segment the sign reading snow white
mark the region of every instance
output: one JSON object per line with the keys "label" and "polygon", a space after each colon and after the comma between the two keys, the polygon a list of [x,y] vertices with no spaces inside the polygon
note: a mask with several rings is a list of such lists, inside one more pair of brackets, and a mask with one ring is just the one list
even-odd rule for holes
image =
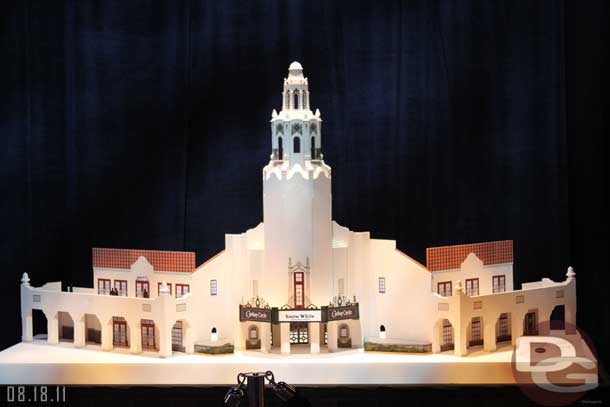
{"label": "sign reading snow white", "polygon": [[271,322],[271,309],[261,308],[256,308],[244,307],[240,306],[240,321],[250,321],[267,322]]}
{"label": "sign reading snow white", "polygon": [[289,310],[278,310],[278,322],[320,322],[322,319],[322,314],[320,309],[293,309]]}

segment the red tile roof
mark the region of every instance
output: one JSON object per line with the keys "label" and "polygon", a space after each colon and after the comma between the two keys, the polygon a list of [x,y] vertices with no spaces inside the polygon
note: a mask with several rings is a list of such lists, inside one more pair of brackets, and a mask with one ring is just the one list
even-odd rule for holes
{"label": "red tile roof", "polygon": [[426,258],[427,266],[430,271],[454,269],[459,268],[461,264],[470,253],[474,253],[485,265],[489,265],[513,262],[513,240],[500,241],[480,243],[458,245],[427,248],[426,253]]}
{"label": "red tile roof", "polygon": [[195,252],[166,251],[127,249],[97,248],[92,248],[92,263],[93,267],[129,269],[137,260],[141,255],[146,258],[156,271],[180,272],[193,272],[195,268]]}

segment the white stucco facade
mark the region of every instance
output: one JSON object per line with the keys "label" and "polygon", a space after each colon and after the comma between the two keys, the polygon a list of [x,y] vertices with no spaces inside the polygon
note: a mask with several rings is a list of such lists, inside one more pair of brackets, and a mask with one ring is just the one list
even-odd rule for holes
{"label": "white stucco facade", "polygon": [[566,326],[576,323],[576,281],[572,270],[564,282],[541,281],[524,285],[522,290],[513,289],[513,249],[510,241],[430,248],[426,267],[397,249],[395,240],[372,239],[369,232],[355,232],[332,221],[331,167],[323,161],[320,111],[311,112],[308,82],[299,63],[294,62],[285,78],[281,111],[271,113],[271,158],[262,170],[264,222],[241,234],[226,234],[224,250],[196,268],[194,253],[93,248],[93,288],[63,287],[58,282],[32,288],[25,273],[21,285],[22,341],[33,340],[33,310],[42,310],[47,320],[47,342],[71,341],[78,347],[90,341],[109,351],[120,346],[137,353],[151,351],[167,358],[175,352],[193,353],[230,344],[236,349],[289,354],[293,346],[306,347],[311,353],[338,352],[346,348],[403,346],[415,352],[451,351],[464,356],[472,346],[494,351],[498,341],[514,343],[519,336],[538,334],[538,323],[549,320],[555,307],[563,308]]}

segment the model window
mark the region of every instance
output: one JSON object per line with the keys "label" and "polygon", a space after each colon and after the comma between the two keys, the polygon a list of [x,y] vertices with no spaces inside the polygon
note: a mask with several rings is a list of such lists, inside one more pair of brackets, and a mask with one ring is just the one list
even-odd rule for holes
{"label": "model window", "polygon": [[117,295],[122,296],[126,296],[128,295],[127,288],[127,281],[125,280],[114,280],[114,287],[117,292]]}
{"label": "model window", "polygon": [[471,296],[475,296],[479,295],[479,280],[480,279],[477,278],[473,279],[466,279],[466,295]]}
{"label": "model window", "polygon": [[315,150],[315,137],[311,137],[311,152],[310,150],[311,159],[314,160],[316,159]]}
{"label": "model window", "polygon": [[279,160],[283,160],[283,142],[282,137],[278,137],[278,158]]}
{"label": "model window", "polygon": [[295,308],[300,308],[304,307],[304,276],[303,272],[294,272],[294,304]]}
{"label": "model window", "polygon": [[506,292],[505,275],[499,275],[497,276],[493,276],[493,293]]}
{"label": "model window", "polygon": [[189,285],[185,284],[176,284],[176,298],[179,298],[189,293]]}
{"label": "model window", "polygon": [[154,321],[147,319],[141,319],[141,339],[142,349],[149,350],[155,350],[155,334]]}
{"label": "model window", "polygon": [[[170,283],[166,283],[166,284],[168,287],[170,295],[172,294],[172,284]],[[160,290],[162,285],[162,282],[158,282],[158,295],[160,294]]]}
{"label": "model window", "polygon": [[102,294],[106,295],[110,293],[111,287],[111,280],[109,279],[98,279],[98,294]]}
{"label": "model window", "polygon": [[349,329],[347,325],[344,324],[340,326],[339,332],[339,336],[342,338],[348,338],[349,336]]}
{"label": "model window", "polygon": [[294,94],[293,105],[293,109],[298,109],[298,108],[299,91],[298,90],[294,90],[293,96]]}
{"label": "model window", "polygon": [[339,296],[344,296],[345,294],[344,283],[344,279],[342,278],[341,277],[338,281],[338,292]]}
{"label": "model window", "polygon": [[300,153],[300,138],[298,137],[294,137],[293,142],[293,152],[296,153]]}
{"label": "model window", "polygon": [[148,281],[136,281],[135,286],[136,284],[136,297],[144,298],[148,298],[150,294],[150,290],[149,283]]}
{"label": "model window", "polygon": [[475,346],[484,344],[483,343],[481,333],[481,321],[480,317],[473,317],[471,321],[471,337],[470,346]]}
{"label": "model window", "polygon": [[113,319],[113,346],[118,347],[128,347],[127,334],[127,326],[126,321],[124,317],[118,317],[114,316]]}
{"label": "model window", "polygon": [[447,297],[452,295],[452,284],[451,280],[446,282],[439,282],[437,285],[437,290],[438,294],[442,296]]}
{"label": "model window", "polygon": [[385,277],[379,277],[378,285],[379,293],[385,293],[386,291],[386,286]]}
{"label": "model window", "polygon": [[217,280],[213,279],[211,280],[210,281],[210,295],[214,296],[217,295]]}

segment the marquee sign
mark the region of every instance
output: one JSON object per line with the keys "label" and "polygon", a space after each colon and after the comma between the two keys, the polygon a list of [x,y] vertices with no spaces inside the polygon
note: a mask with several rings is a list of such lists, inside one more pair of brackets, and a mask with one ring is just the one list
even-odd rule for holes
{"label": "marquee sign", "polygon": [[271,309],[265,308],[261,308],[245,307],[240,305],[240,321],[246,321],[267,322],[271,322]]}
{"label": "marquee sign", "polygon": [[322,322],[322,313],[320,309],[290,309],[288,310],[278,310],[278,322]]}
{"label": "marquee sign", "polygon": [[327,308],[327,321],[343,320],[348,319],[359,319],[359,310],[358,305],[354,305],[350,306],[336,307],[332,307]]}

